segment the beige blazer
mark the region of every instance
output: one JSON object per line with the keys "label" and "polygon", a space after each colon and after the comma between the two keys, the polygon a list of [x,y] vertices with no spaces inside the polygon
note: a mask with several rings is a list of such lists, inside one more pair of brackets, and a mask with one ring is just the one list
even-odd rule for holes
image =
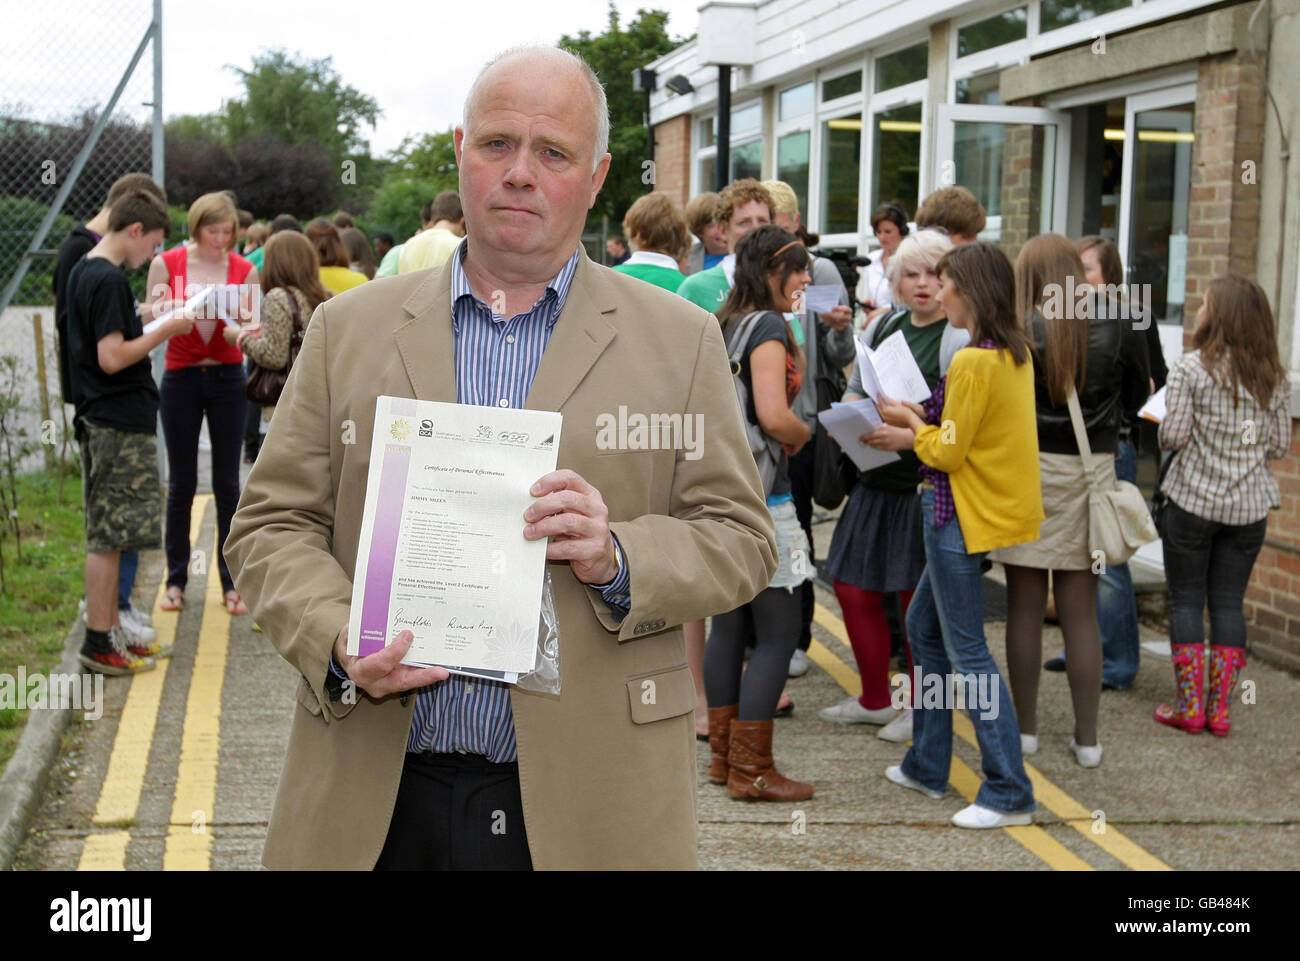
{"label": "beige blazer", "polygon": [[[774,534],[748,447],[716,318],[668,291],[597,265],[584,255],[526,401],[528,407],[564,413],[559,465],[576,471],[601,491],[629,567],[632,608],[620,625],[598,593],[579,583],[566,563],[549,563],[560,626],[562,689],[558,697],[512,689],[522,801],[532,860],[536,868],[696,868],[694,691],[680,624],[744,605],[769,583],[777,565]],[[324,690],[333,638],[348,620],[377,395],[456,402],[448,265],[370,282],[318,307],[231,526],[224,552],[242,596],[280,654],[300,672],[293,724],[262,860],[270,868],[373,868],[384,843],[400,780],[416,696],[357,697],[355,705],[331,700]],[[602,450],[597,447],[598,417],[617,414],[621,404],[631,413],[703,415],[702,457],[688,459],[684,450]]]}

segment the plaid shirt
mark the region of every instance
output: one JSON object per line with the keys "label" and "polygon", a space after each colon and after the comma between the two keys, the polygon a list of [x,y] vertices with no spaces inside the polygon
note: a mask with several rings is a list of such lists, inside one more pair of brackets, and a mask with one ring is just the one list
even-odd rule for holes
{"label": "plaid shirt", "polygon": [[1267,462],[1286,455],[1291,441],[1290,388],[1285,379],[1277,388],[1267,411],[1243,388],[1232,389],[1216,382],[1203,365],[1198,350],[1185,354],[1170,370],[1166,387],[1167,416],[1159,428],[1160,448],[1177,451],[1162,487],[1168,497],[1184,510],[1210,521],[1238,527],[1265,519],[1270,509],[1281,506],[1279,487]]}
{"label": "plaid shirt", "polygon": [[[956,509],[948,474],[922,462],[919,469],[919,473],[923,480],[933,486],[935,492],[934,511],[934,523],[936,527],[941,526],[956,517]],[[925,423],[937,426],[941,425],[946,393],[946,373],[939,381],[931,396],[922,405]],[[986,339],[972,346],[983,349],[998,349],[991,340]]]}

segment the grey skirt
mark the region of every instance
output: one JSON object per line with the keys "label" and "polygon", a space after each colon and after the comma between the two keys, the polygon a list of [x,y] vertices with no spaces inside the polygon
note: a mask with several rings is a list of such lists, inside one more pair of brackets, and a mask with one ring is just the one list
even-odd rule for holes
{"label": "grey skirt", "polygon": [[923,517],[919,496],[914,492],[898,492],[869,489],[857,483],[836,525],[826,565],[828,577],[868,591],[885,593],[915,589],[924,568]]}
{"label": "grey skirt", "polygon": [[[1041,522],[1039,540],[990,551],[990,559],[1000,563],[1049,570],[1090,570],[1093,562],[1089,544],[1089,484],[1082,473],[1082,456],[1039,452],[1043,507],[1046,518]],[[1107,490],[1115,486],[1114,453],[1093,454],[1092,472],[1095,483]]]}

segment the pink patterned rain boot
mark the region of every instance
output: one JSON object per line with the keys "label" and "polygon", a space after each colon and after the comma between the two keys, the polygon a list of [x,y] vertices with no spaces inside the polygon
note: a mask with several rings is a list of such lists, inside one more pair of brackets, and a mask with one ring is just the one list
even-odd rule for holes
{"label": "pink patterned rain boot", "polygon": [[1211,646],[1210,651],[1211,662],[1207,706],[1207,721],[1210,732],[1218,736],[1227,736],[1231,726],[1229,708],[1240,670],[1247,663],[1243,649],[1235,647]]}
{"label": "pink patterned rain boot", "polygon": [[1155,710],[1153,716],[1157,722],[1179,728],[1189,733],[1198,733],[1206,727],[1206,718],[1202,693],[1205,649],[1203,645],[1174,644],[1172,648],[1172,661],[1174,666],[1177,688],[1177,703],[1173,707],[1161,703]]}

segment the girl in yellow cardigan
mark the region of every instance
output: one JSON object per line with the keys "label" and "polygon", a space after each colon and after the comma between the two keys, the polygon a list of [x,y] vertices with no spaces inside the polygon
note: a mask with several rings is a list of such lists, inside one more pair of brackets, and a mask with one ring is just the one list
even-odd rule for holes
{"label": "girl in yellow cardigan", "polygon": [[[1039,477],[1033,377],[1028,335],[1016,320],[1014,270],[996,245],[977,243],[955,248],[938,262],[939,300],[951,326],[970,330],[972,346],[957,352],[946,375],[926,405],[883,402],[879,413],[888,424],[911,429],[922,475],[923,534],[926,563],[906,618],[915,664],[913,682],[913,743],[901,765],[886,769],[888,779],[937,799],[946,793],[952,750],[952,706],[966,706],[976,730],[985,778],[974,803],[954,815],[952,823],[964,828],[987,828],[1030,824],[1035,803],[1021,755],[1019,729],[1009,693],[984,636],[981,580],[988,550],[1036,539],[1043,515]],[[961,677],[955,698],[950,676]]]}

